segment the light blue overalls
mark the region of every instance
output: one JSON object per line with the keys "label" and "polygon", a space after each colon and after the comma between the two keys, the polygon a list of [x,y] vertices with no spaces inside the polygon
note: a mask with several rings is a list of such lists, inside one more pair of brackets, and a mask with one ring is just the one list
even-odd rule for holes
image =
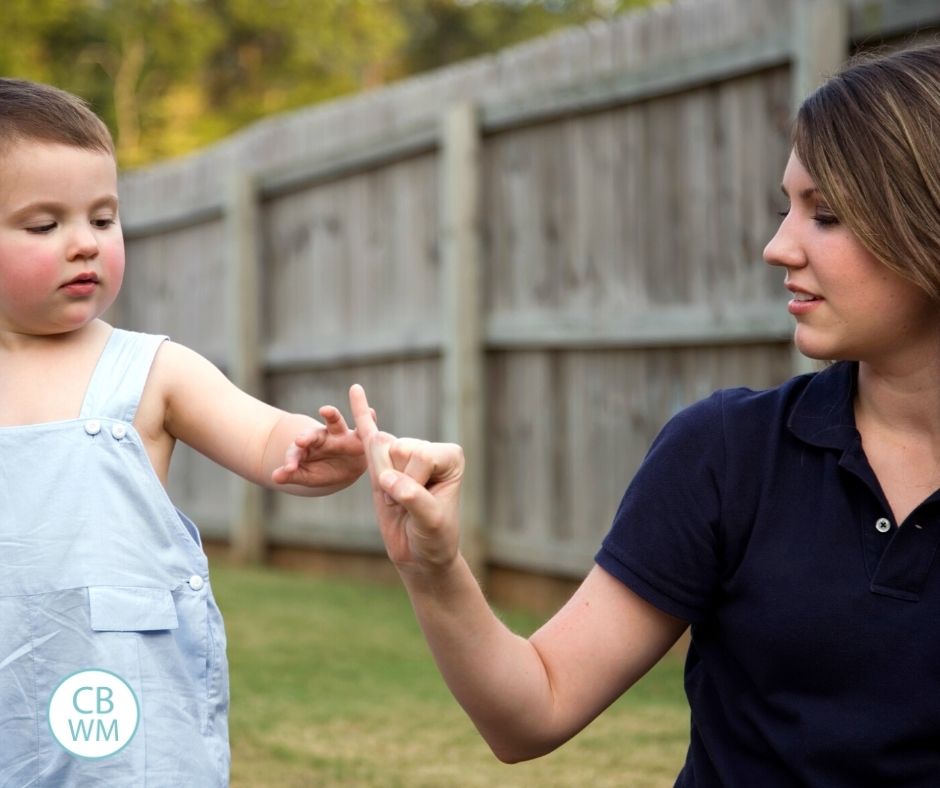
{"label": "light blue overalls", "polygon": [[[195,525],[172,505],[132,424],[154,356],[165,338],[114,329],[93,374],[78,419],[0,429],[0,788],[119,786],[123,788],[211,788],[227,785],[229,768],[227,724],[228,682],[223,624],[208,583],[208,566]],[[93,668],[120,676],[131,688],[139,703],[139,727],[123,748],[107,757],[83,758],[68,751],[53,736],[48,718],[51,695],[67,676]]]}

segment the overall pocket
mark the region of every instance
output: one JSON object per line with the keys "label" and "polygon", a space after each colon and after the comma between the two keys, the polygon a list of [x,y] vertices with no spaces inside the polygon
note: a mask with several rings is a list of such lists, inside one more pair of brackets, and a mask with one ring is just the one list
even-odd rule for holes
{"label": "overall pocket", "polygon": [[88,588],[90,627],[95,632],[150,632],[174,630],[179,626],[178,616],[172,594],[169,590],[156,588],[133,587],[94,586]]}
{"label": "overall pocket", "polygon": [[[31,597],[32,662],[35,668],[37,729],[40,733],[37,786],[75,787],[91,785],[147,786],[148,750],[147,688],[138,640],[145,634],[172,637],[164,627],[172,626],[162,596],[151,589],[122,589],[93,587],[60,590]],[[107,754],[88,756],[89,745],[107,742]],[[131,690],[127,695],[114,691],[122,683]]]}
{"label": "overall pocket", "polygon": [[[172,590],[164,589],[116,587],[92,587],[88,589],[90,624],[94,638],[113,638],[131,641],[135,646],[134,660],[140,679],[139,697],[146,755],[146,785],[151,786],[175,786],[187,784],[197,775],[211,774],[216,770],[214,754],[206,737],[208,700],[207,695],[208,651],[207,592],[204,586],[194,587],[191,581]],[[199,784],[213,784],[200,775]]]}
{"label": "overall pocket", "polygon": [[[32,654],[36,672],[38,726],[42,732],[37,764],[39,771],[36,786],[76,787],[94,785],[170,788],[191,784],[214,785],[218,762],[205,737],[207,695],[206,691],[207,639],[205,594],[197,593],[185,585],[175,590],[139,587],[93,586],[33,596],[31,617],[34,643],[43,642]],[[48,721],[49,701],[57,687],[70,676],[85,670],[103,670],[118,676],[131,688],[139,709],[137,728],[121,750],[109,756],[91,760],[75,756],[58,743]],[[95,696],[92,688],[79,697],[80,705],[90,706]]]}

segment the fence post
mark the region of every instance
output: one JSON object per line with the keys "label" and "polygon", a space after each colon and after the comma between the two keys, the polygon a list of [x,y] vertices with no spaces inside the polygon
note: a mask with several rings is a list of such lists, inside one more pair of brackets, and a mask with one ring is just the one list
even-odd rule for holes
{"label": "fence post", "polygon": [[[226,338],[229,378],[240,388],[253,396],[261,396],[263,381],[260,336],[261,305],[259,295],[260,240],[259,195],[256,180],[246,172],[235,172],[229,180],[225,206],[226,308]],[[264,524],[264,489],[240,477],[234,475],[230,482],[229,516],[230,520],[230,552],[236,560],[247,563],[260,563],[264,558],[266,542]]]}
{"label": "fence post", "polygon": [[476,107],[468,102],[460,102],[446,109],[442,118],[440,231],[442,264],[442,315],[444,344],[442,364],[442,438],[461,444],[465,454],[466,466],[461,495],[461,549],[478,580],[485,584],[486,554],[484,519],[486,510],[484,465],[486,460],[484,437],[485,379],[482,319],[482,283],[480,241],[480,128]]}
{"label": "fence post", "polygon": [[793,6],[793,31],[792,104],[794,112],[803,100],[826,78],[836,72],[849,55],[849,10],[847,0],[795,0]]}
{"label": "fence post", "polygon": [[[836,72],[850,54],[849,28],[849,10],[847,0],[794,0],[792,21],[793,53],[791,68],[791,115],[795,115],[803,100],[827,78]],[[792,365],[794,374],[816,371],[820,368],[819,362],[802,355],[794,345],[792,349]]]}

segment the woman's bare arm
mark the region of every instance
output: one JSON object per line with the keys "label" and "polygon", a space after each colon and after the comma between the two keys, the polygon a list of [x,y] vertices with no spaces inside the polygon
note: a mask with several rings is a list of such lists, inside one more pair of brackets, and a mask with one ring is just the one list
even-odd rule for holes
{"label": "woman's bare arm", "polygon": [[353,414],[369,460],[375,510],[386,548],[408,591],[419,622],[446,683],[497,756],[506,762],[519,761],[547,753],[574,735],[653,666],[682,633],[687,624],[650,605],[601,568],[595,566],[568,603],[529,639],[514,634],[496,618],[458,548],[458,504],[464,457],[458,446],[395,438],[377,430],[361,387],[353,387],[350,397]]}

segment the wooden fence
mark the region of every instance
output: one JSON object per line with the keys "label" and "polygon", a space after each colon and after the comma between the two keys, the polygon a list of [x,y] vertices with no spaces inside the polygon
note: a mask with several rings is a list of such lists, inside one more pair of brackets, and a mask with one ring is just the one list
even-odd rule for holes
{"label": "wooden fence", "polygon": [[[806,366],[792,351],[781,274],[761,263],[761,248],[774,232],[792,106],[854,49],[934,34],[940,25],[939,4],[914,0],[682,0],[557,35],[348,99],[267,120],[195,156],[122,175],[122,211],[129,257],[125,288],[111,318],[129,328],[165,333],[210,357],[244,388],[286,409],[313,413],[323,403],[345,404],[349,383],[363,382],[386,430],[462,443],[468,457],[464,519],[466,546],[478,570],[495,565],[577,578],[587,569],[626,485],[660,426],[679,408],[721,386],[771,386]],[[171,494],[211,538],[228,539],[244,556],[260,558],[268,544],[348,551],[381,552],[364,481],[337,495],[313,500],[263,493],[180,446],[171,473]]]}

